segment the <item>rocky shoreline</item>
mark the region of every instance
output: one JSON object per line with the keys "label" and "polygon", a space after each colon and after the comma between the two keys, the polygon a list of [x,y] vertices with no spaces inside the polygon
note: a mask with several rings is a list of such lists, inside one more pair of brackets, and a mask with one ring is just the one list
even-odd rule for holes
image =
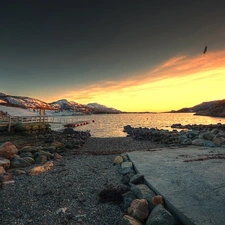
{"label": "rocky shoreline", "polygon": [[[135,199],[146,199],[141,201],[148,204],[148,212],[151,212],[155,205],[162,205],[157,207],[159,212],[165,213],[162,199],[152,199],[155,197],[151,191],[151,199],[148,199],[143,193],[150,192],[146,190],[142,193],[144,184],[142,175],[137,175],[132,168],[132,166],[124,153],[131,151],[147,151],[170,146],[177,146],[191,144],[195,144],[192,140],[201,139],[201,145],[213,142],[210,147],[217,146],[215,140],[219,139],[220,147],[224,146],[225,135],[223,130],[217,127],[212,129],[209,127],[197,130],[185,130],[177,131],[159,130],[155,128],[133,128],[129,125],[124,127],[124,131],[128,133],[128,137],[120,138],[94,138],[90,136],[90,132],[78,132],[69,128],[62,132],[56,132],[52,131],[45,134],[24,136],[8,135],[0,135],[0,148],[7,151],[0,151],[0,157],[3,157],[10,162],[8,164],[1,161],[0,168],[0,180],[2,185],[0,189],[1,200],[0,209],[0,224],[55,224],[116,225],[146,224],[149,220],[150,214],[146,217],[139,220],[135,217],[134,210],[129,209]],[[178,224],[178,222],[172,218],[170,224]],[[119,163],[114,160],[119,157],[123,159]],[[138,201],[132,205],[139,205]],[[138,184],[136,178],[140,179]],[[152,205],[155,201],[158,204]]]}
{"label": "rocky shoreline", "polygon": [[175,129],[171,131],[162,129],[152,128],[134,128],[129,125],[125,126],[124,130],[129,136],[135,140],[145,140],[150,141],[155,143],[164,144],[168,146],[177,146],[192,145],[210,147],[225,147],[225,125],[220,123],[216,124],[204,125],[193,125],[187,124],[189,125],[173,124],[171,127]]}
{"label": "rocky shoreline", "polygon": [[[9,161],[18,156],[22,160],[27,157],[33,158],[32,163],[30,166],[20,164],[18,168],[11,168],[6,164],[1,164],[4,169],[3,173],[11,174],[13,176],[2,176],[2,186],[0,189],[1,200],[0,209],[0,224],[88,224],[119,225],[124,214],[123,209],[123,204],[120,202],[100,202],[100,193],[110,187],[112,187],[116,190],[121,190],[128,187],[121,182],[122,176],[119,172],[119,167],[113,164],[115,157],[127,151],[143,150],[147,150],[159,147],[161,145],[144,141],[136,141],[131,138],[94,138],[90,137],[89,132],[75,132],[68,129],[63,133],[52,132],[35,136],[4,135],[0,136],[0,144],[4,147],[7,142],[11,141],[12,145],[8,145],[13,151],[17,149],[14,155],[8,154]],[[30,174],[32,169],[46,164],[44,163],[52,163],[47,170],[38,174]],[[42,157],[48,160],[42,164],[36,160],[38,156],[47,154],[43,152],[51,153],[46,157]],[[54,157],[55,153],[63,157]],[[29,154],[29,156],[25,156],[24,153]]]}

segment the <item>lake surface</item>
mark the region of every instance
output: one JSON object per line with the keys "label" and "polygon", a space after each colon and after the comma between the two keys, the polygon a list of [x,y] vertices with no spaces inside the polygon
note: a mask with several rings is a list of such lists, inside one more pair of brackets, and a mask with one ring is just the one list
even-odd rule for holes
{"label": "lake surface", "polygon": [[130,125],[135,128],[142,127],[164,129],[172,130],[171,127],[172,124],[179,123],[183,125],[190,124],[215,124],[220,123],[225,124],[225,118],[212,117],[200,116],[195,116],[191,113],[161,113],[153,114],[145,113],[147,114],[139,113],[141,114],[135,113],[131,114],[102,114],[83,116],[62,116],[54,117],[55,122],[60,120],[61,124],[52,124],[52,129],[57,130],[62,129],[64,124],[68,123],[72,123],[76,121],[87,121],[91,122],[87,125],[76,127],[75,130],[83,131],[90,130],[91,136],[94,137],[125,137],[127,134],[123,132],[123,126]]}

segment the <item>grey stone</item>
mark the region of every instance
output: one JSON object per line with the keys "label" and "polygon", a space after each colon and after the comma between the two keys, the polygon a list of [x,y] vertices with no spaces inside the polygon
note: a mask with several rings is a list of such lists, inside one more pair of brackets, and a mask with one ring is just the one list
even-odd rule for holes
{"label": "grey stone", "polygon": [[132,168],[133,167],[133,163],[131,162],[122,162],[121,164],[121,168],[128,168],[126,167]]}
{"label": "grey stone", "polygon": [[214,140],[213,141],[216,146],[220,146],[224,144],[225,142],[225,138],[223,137],[216,137],[212,139]]}
{"label": "grey stone", "polygon": [[137,184],[141,182],[143,182],[144,178],[144,175],[140,174],[136,174],[130,179],[130,183]]}
{"label": "grey stone", "polygon": [[211,140],[210,141],[214,138],[215,135],[212,133],[208,131],[208,132],[203,133],[203,138],[207,140]]}
{"label": "grey stone", "polygon": [[198,139],[194,139],[192,142],[192,145],[201,146],[205,145],[204,144],[204,140],[199,138],[196,138]]}
{"label": "grey stone", "polygon": [[216,137],[225,137],[225,131],[220,130],[215,136]]}
{"label": "grey stone", "polygon": [[41,150],[46,151],[52,153],[54,153],[56,150],[56,146],[52,145],[51,146],[43,147],[42,146]]}
{"label": "grey stone", "polygon": [[152,198],[156,195],[154,191],[153,191],[145,184],[141,184],[135,185],[131,184],[131,188],[130,190],[134,193],[137,198],[141,199],[143,198],[147,200],[148,204],[149,213],[150,212],[151,212],[154,207],[155,207],[152,201]]}
{"label": "grey stone", "polygon": [[34,158],[35,156],[35,154],[41,155],[45,155],[46,157],[50,159],[54,158],[54,155],[52,153],[45,151],[41,150],[38,152],[34,153]]}
{"label": "grey stone", "polygon": [[211,141],[207,140],[204,141],[204,146],[209,147],[216,147],[215,143]]}
{"label": "grey stone", "polygon": [[132,168],[126,167],[127,168],[122,168],[119,170],[120,174],[125,175],[129,173],[131,173],[135,174],[135,172]]}
{"label": "grey stone", "polygon": [[126,214],[129,206],[130,207],[131,204],[134,199],[136,199],[136,197],[132,191],[130,191],[126,192],[126,193],[122,195],[123,199],[123,209]]}
{"label": "grey stone", "polygon": [[188,139],[187,135],[184,133],[180,133],[178,137],[179,142],[183,140],[184,139]]}
{"label": "grey stone", "polygon": [[218,128],[215,128],[210,132],[215,135],[219,132],[219,129]]}
{"label": "grey stone", "polygon": [[10,168],[20,168],[29,166],[33,164],[34,163],[34,159],[30,157],[25,157],[21,158],[17,155],[15,155],[12,159],[11,161]]}
{"label": "grey stone", "polygon": [[124,215],[122,221],[121,225],[143,225],[140,221],[128,215]]}
{"label": "grey stone", "polygon": [[33,146],[27,146],[23,147],[21,150],[20,148],[20,152],[29,152],[33,153],[39,151],[39,147]]}
{"label": "grey stone", "polygon": [[156,205],[150,214],[145,224],[146,225],[177,225],[178,223],[178,221],[160,204],[158,205]]}
{"label": "grey stone", "polygon": [[129,173],[124,175],[123,176],[121,180],[121,181],[123,184],[127,184],[127,186],[130,182],[130,179],[135,175],[133,173]]}
{"label": "grey stone", "polygon": [[9,169],[8,171],[13,174],[15,175],[19,175],[26,174],[26,173],[23,169],[19,169],[13,168],[15,169]]}
{"label": "grey stone", "polygon": [[152,198],[156,195],[155,192],[154,192],[145,184],[141,184],[135,185],[131,183],[130,182],[131,187],[130,189],[134,194],[137,198],[141,199],[143,198],[147,200],[149,209],[149,212],[151,212],[154,207],[154,204],[152,202]]}
{"label": "grey stone", "polygon": [[187,133],[187,137],[191,139],[194,139],[198,137],[199,133],[199,131],[197,130],[188,130]]}
{"label": "grey stone", "polygon": [[130,189],[137,197],[137,198],[141,199],[149,197],[151,197],[151,200],[155,195],[155,193],[145,184],[139,184],[137,185],[131,185],[131,189]]}
{"label": "grey stone", "polygon": [[47,156],[43,154],[39,154],[35,159],[35,163],[39,164],[43,164],[43,163],[47,162]]}
{"label": "grey stone", "polygon": [[23,153],[19,154],[20,158],[27,157],[32,157],[33,159],[33,154],[30,152],[21,152]]}

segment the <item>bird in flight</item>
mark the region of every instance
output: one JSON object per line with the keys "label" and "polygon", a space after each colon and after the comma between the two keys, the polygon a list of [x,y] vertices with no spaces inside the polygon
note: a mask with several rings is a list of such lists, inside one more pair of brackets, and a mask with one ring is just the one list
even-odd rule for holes
{"label": "bird in flight", "polygon": [[205,54],[207,50],[207,46],[205,46],[203,54],[204,53]]}

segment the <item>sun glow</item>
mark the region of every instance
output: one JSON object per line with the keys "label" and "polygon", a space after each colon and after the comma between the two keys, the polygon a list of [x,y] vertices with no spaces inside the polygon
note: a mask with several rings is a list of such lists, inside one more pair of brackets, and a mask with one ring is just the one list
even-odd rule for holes
{"label": "sun glow", "polygon": [[181,56],[172,58],[151,70],[143,74],[137,74],[126,80],[109,81],[98,83],[92,85],[66,94],[64,98],[86,104],[92,102],[96,102],[119,109],[123,111],[134,111],[138,112],[145,111],[158,112],[176,110],[185,107],[190,107],[205,101],[225,99],[224,89],[225,79],[225,50],[222,51],[213,52],[192,57],[188,56]]}

